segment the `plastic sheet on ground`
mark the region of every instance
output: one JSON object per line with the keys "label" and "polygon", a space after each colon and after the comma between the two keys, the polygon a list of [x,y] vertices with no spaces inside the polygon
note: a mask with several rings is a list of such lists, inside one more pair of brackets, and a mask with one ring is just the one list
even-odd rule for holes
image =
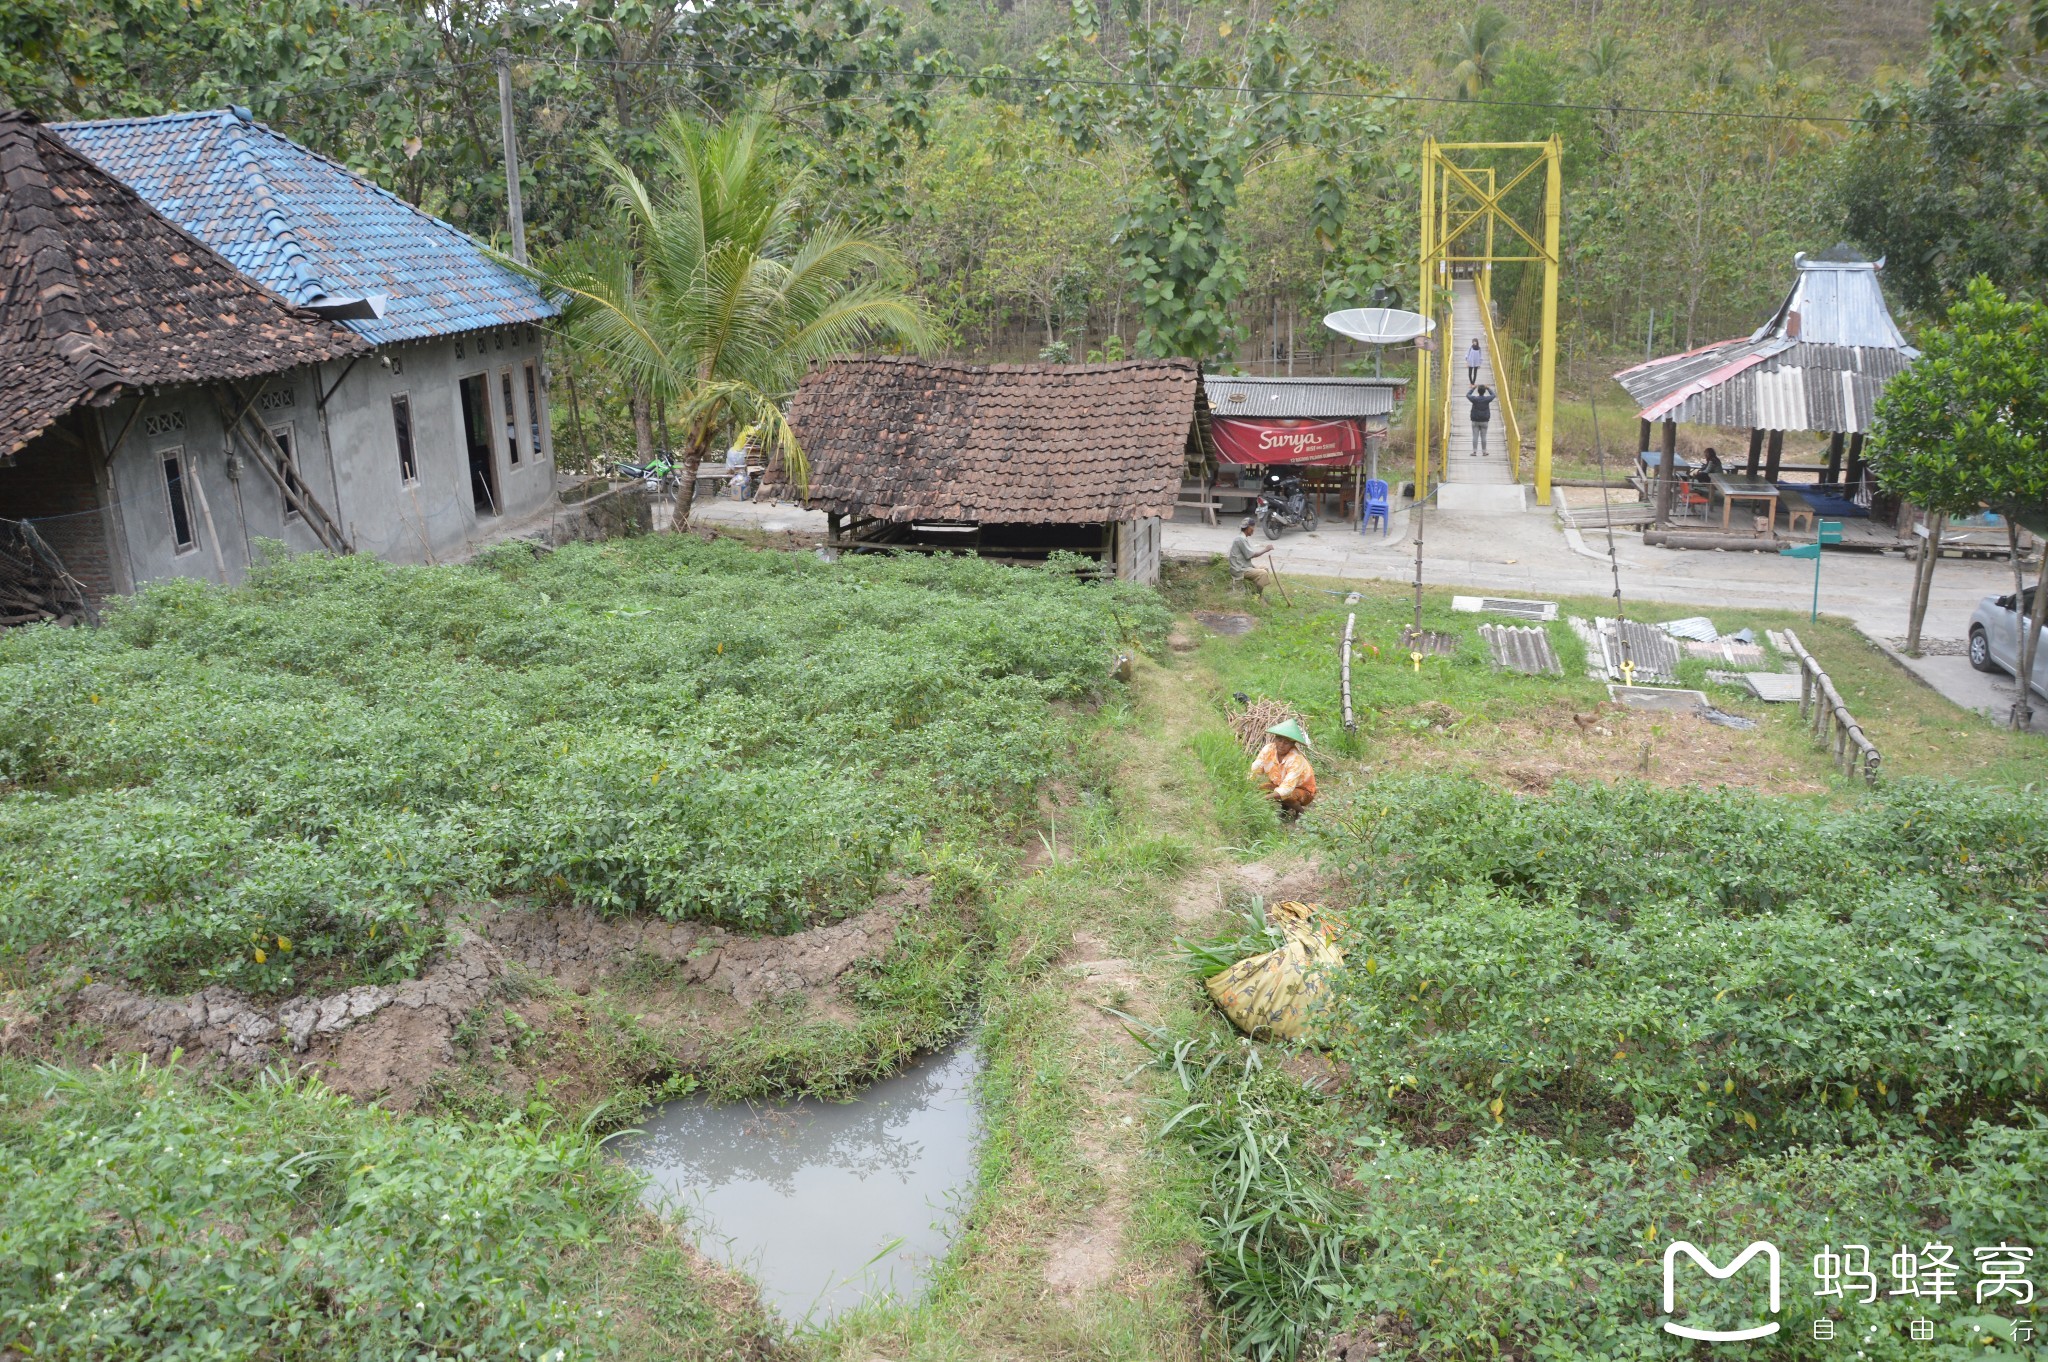
{"label": "plastic sheet on ground", "polygon": [[1267,910],[1267,921],[1287,937],[1282,947],[1240,961],[1205,981],[1208,993],[1239,1030],[1256,1039],[1309,1040],[1330,987],[1327,973],[1343,965],[1344,953],[1332,940],[1341,933],[1342,923],[1317,906],[1289,900]]}

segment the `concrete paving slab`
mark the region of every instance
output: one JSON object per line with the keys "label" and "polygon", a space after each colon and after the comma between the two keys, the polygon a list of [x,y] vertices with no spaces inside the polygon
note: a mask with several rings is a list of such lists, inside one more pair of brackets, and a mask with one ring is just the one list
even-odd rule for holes
{"label": "concrete paving slab", "polygon": [[1710,708],[1706,695],[1698,690],[1642,687],[1614,683],[1608,686],[1610,698],[1627,708],[1647,711],[1696,714],[1703,713]]}
{"label": "concrete paving slab", "polygon": [[[1911,658],[1885,644],[1885,651],[1911,673],[1963,708],[1983,715],[1999,725],[2008,724],[2012,707],[2017,697],[2017,684],[2009,675],[1980,673],[1970,666],[1966,657],[1945,655]],[[2029,732],[2048,733],[2048,700],[2037,700]]]}
{"label": "concrete paving slab", "polygon": [[1796,703],[1800,700],[1801,682],[1799,675],[1795,673],[1777,673],[1758,672],[1741,674],[1743,682],[1757,699],[1771,703]]}

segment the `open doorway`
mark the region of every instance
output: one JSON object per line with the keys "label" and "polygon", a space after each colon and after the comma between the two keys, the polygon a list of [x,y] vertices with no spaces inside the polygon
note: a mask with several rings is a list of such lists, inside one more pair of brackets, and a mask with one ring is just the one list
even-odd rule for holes
{"label": "open doorway", "polygon": [[477,374],[459,380],[463,425],[475,509],[479,515],[497,515],[501,504],[495,459],[493,455],[487,375]]}

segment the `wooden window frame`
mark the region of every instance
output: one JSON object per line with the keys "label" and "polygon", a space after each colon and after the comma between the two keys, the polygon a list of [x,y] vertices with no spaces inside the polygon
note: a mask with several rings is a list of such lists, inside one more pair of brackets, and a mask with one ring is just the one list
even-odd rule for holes
{"label": "wooden window frame", "polygon": [[515,469],[523,466],[519,446],[519,421],[513,368],[507,367],[500,370],[500,392],[494,396],[502,399],[505,405],[503,420],[508,469]]}
{"label": "wooden window frame", "polygon": [[[281,424],[267,427],[268,433],[284,455],[282,471],[286,482],[302,498],[306,497],[304,474],[298,461],[300,449],[296,436],[295,422],[288,421]],[[283,502],[283,519],[285,523],[302,522],[305,517],[294,504],[291,497],[281,490],[280,494]]]}
{"label": "wooden window frame", "polygon": [[[409,389],[389,394],[393,419],[394,441],[399,459],[400,487],[416,486],[421,482],[417,433]],[[398,414],[402,404],[405,415],[403,437],[400,438]]]}
{"label": "wooden window frame", "polygon": [[535,359],[528,359],[522,364],[521,375],[524,381],[527,400],[529,438],[536,462],[543,460],[546,446],[539,365]]}
{"label": "wooden window frame", "polygon": [[[199,551],[197,511],[192,498],[184,484],[194,475],[185,447],[181,445],[153,451],[152,455],[158,463],[168,523],[171,531],[175,558]],[[183,505],[184,519],[189,535],[188,539],[180,541],[178,527],[180,501]],[[175,462],[177,468],[178,484],[174,495],[170,465]]]}

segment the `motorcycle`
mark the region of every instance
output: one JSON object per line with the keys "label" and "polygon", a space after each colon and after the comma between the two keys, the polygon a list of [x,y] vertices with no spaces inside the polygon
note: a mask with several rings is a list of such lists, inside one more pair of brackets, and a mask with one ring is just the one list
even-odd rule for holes
{"label": "motorcycle", "polygon": [[1258,499],[1256,514],[1268,539],[1279,540],[1287,527],[1298,526],[1312,532],[1318,527],[1318,518],[1313,497],[1308,493],[1299,477],[1274,470],[1266,475],[1264,488]]}
{"label": "motorcycle", "polygon": [[614,478],[644,482],[651,491],[659,495],[672,496],[679,490],[680,478],[677,468],[665,455],[659,453],[645,467],[621,461],[612,464],[611,474]]}

